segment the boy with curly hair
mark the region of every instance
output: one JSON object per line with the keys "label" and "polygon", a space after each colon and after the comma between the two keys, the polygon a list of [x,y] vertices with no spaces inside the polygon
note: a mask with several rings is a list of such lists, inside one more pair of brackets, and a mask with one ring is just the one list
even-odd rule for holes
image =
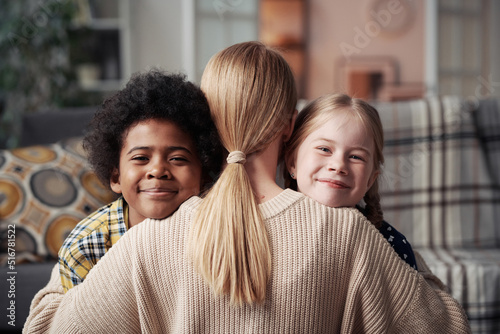
{"label": "boy with curly hair", "polygon": [[121,195],[117,200],[101,208],[80,222],[68,236],[59,252],[59,266],[62,284],[65,292],[83,281],[90,270],[121,237],[129,229],[147,218],[162,219],[172,214],[186,199],[207,189],[220,171],[222,160],[222,149],[216,129],[212,121],[208,104],[202,91],[195,85],[185,80],[184,75],[168,74],[159,70],[153,70],[132,76],[125,88],[104,101],[91,121],[83,142],[91,166],[103,184],[109,185],[112,191]]}

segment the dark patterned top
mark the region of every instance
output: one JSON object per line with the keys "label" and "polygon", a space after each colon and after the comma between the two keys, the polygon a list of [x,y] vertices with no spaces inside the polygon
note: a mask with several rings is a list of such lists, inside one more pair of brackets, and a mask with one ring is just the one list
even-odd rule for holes
{"label": "dark patterned top", "polygon": [[380,232],[393,248],[396,253],[413,268],[417,270],[416,260],[411,246],[404,235],[399,232],[395,228],[385,221],[383,221],[382,225],[379,229]]}
{"label": "dark patterned top", "polygon": [[[379,231],[389,243],[393,248],[396,253],[407,263],[416,270],[418,270],[416,263],[415,256],[412,248],[405,236],[384,220],[381,227],[378,229]],[[365,215],[364,207],[356,206],[357,209]]]}

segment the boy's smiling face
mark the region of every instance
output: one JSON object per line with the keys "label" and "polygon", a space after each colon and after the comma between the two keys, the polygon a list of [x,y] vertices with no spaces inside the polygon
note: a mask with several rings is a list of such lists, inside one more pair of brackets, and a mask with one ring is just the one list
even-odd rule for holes
{"label": "boy's smiling face", "polygon": [[170,215],[178,208],[180,204],[193,195],[198,195],[201,187],[202,169],[192,138],[170,121],[158,119],[144,120],[132,126],[125,134],[120,154],[119,169],[114,171],[110,184],[113,191],[122,194],[129,207],[129,227],[133,226],[148,218],[162,219]]}

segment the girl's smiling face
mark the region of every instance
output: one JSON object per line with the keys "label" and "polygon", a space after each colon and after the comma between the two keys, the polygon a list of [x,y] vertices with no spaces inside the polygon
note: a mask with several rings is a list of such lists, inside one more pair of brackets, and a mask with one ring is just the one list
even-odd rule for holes
{"label": "girl's smiling face", "polygon": [[367,131],[361,120],[349,114],[347,110],[339,110],[332,114],[327,121],[311,132],[299,146],[294,157],[288,165],[289,172],[294,174],[294,178],[296,178],[299,191],[323,204],[332,207],[353,207],[360,201],[376,179],[379,172],[374,168],[374,142],[372,137]]}

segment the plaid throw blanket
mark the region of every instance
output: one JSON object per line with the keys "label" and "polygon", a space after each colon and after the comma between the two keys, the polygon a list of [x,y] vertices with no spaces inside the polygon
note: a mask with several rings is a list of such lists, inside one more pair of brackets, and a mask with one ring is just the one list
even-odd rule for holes
{"label": "plaid throw blanket", "polygon": [[433,272],[448,285],[454,297],[461,302],[469,316],[474,333],[500,333],[500,140],[500,113],[497,101],[483,101],[471,103],[456,97],[443,97],[416,101],[375,104],[383,122],[385,138],[385,164],[381,182],[382,207],[385,219],[403,233],[424,258]]}
{"label": "plaid throw blanket", "polygon": [[500,184],[500,113],[499,102],[495,99],[489,99],[480,101],[474,113],[472,114],[477,134],[486,162],[487,169],[491,180],[496,190],[498,191]]}

